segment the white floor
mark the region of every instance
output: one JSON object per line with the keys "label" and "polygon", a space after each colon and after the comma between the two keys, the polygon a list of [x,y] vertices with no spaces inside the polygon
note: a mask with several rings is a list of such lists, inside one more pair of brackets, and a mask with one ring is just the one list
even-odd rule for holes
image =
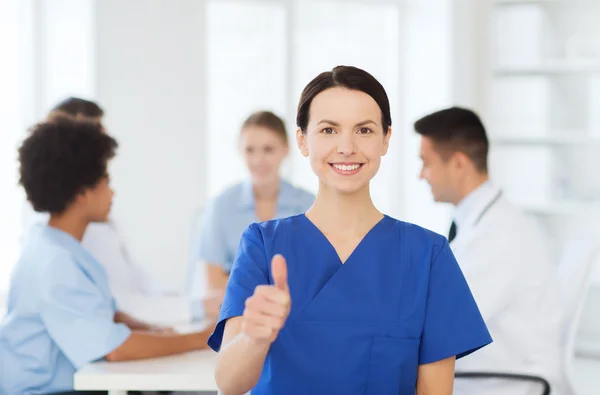
{"label": "white floor", "polygon": [[596,395],[600,394],[600,359],[592,359],[576,358],[574,364],[573,375],[572,380],[577,392],[576,395]]}

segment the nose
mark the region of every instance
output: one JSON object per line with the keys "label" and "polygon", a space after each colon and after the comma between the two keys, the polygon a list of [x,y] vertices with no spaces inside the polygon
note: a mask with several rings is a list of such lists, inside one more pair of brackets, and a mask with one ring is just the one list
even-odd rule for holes
{"label": "nose", "polygon": [[425,169],[422,167],[419,173],[419,178],[420,180],[425,179]]}
{"label": "nose", "polygon": [[255,166],[261,166],[264,164],[266,157],[265,153],[261,151],[260,151],[252,154],[250,158],[251,163]]}
{"label": "nose", "polygon": [[345,156],[349,156],[356,152],[356,146],[354,138],[354,133],[341,133],[339,136],[338,143],[337,152]]}

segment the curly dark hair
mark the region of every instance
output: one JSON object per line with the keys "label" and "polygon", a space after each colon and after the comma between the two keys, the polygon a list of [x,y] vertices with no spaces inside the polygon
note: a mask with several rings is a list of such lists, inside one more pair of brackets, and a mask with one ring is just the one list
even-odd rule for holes
{"label": "curly dark hair", "polygon": [[115,139],[104,133],[101,125],[92,122],[61,117],[49,122],[42,122],[33,127],[30,134],[24,141],[19,149],[20,175],[20,183],[24,188],[28,199],[37,212],[62,213],[75,198],[81,192],[96,185],[107,173],[107,162],[115,156],[118,145]]}

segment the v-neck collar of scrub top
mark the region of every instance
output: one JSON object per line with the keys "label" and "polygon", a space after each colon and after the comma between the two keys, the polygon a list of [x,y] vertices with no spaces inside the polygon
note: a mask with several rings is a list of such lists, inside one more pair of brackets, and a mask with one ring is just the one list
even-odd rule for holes
{"label": "v-neck collar of scrub top", "polygon": [[382,218],[373,225],[368,231],[361,239],[348,256],[343,262],[335,248],[335,247],[327,237],[304,213],[299,216],[307,225],[307,226],[313,228],[315,232],[322,238],[326,245],[334,255],[338,257],[338,262],[340,265],[344,265],[352,260],[353,256],[357,254],[364,242],[370,238],[372,234],[376,232],[379,227],[390,217],[384,214]]}

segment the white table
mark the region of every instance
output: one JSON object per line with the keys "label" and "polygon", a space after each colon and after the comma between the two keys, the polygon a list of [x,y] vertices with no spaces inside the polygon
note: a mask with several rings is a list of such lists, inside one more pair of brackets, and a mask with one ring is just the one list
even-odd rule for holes
{"label": "white table", "polygon": [[201,350],[172,356],[125,362],[110,362],[102,361],[91,364],[80,369],[74,376],[74,390],[86,390],[109,391],[109,395],[124,395],[129,390],[162,391],[218,391],[214,375],[217,354],[211,350]]}

